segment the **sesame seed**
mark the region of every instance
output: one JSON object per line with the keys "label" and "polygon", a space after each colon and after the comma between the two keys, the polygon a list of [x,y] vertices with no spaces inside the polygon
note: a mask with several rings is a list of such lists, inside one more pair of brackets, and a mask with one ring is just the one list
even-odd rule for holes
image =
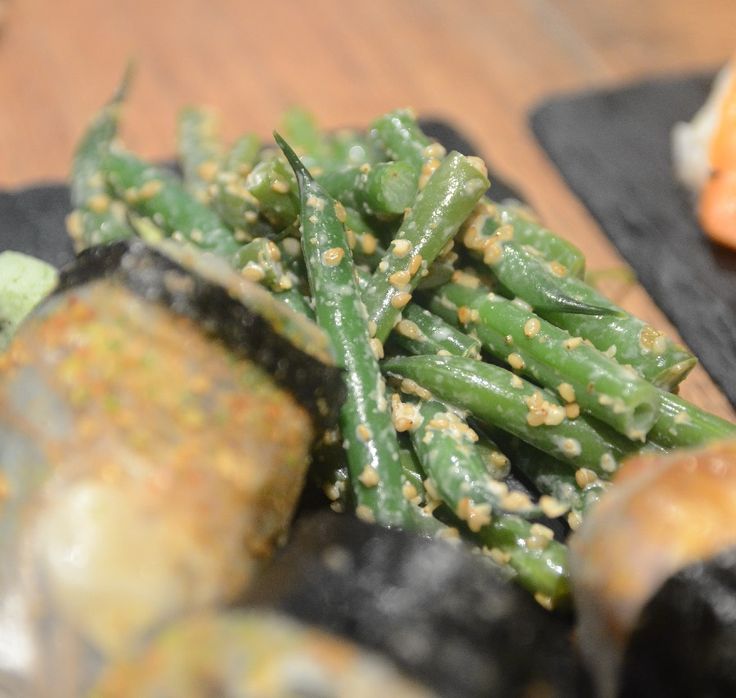
{"label": "sesame seed", "polygon": [[418,190],[421,191],[425,186],[430,177],[437,169],[440,166],[441,162],[438,158],[430,158],[424,162],[421,172],[418,184]]}
{"label": "sesame seed", "polygon": [[572,350],[580,346],[583,341],[582,337],[576,337],[572,337],[568,339],[564,340],[563,345],[566,349]]}
{"label": "sesame seed", "polygon": [[375,321],[371,320],[369,320],[367,324],[368,328],[369,334],[371,337],[375,336],[377,329],[377,325]]}
{"label": "sesame seed", "polygon": [[550,426],[556,426],[560,424],[564,421],[566,415],[565,410],[562,406],[549,403],[548,402],[547,413],[544,420],[544,424]]}
{"label": "sesame seed", "polygon": [[368,506],[364,505],[360,505],[356,507],[355,513],[357,517],[364,521],[368,523],[375,523],[375,516],[372,510]]}
{"label": "sesame seed", "polygon": [[467,163],[477,170],[485,177],[487,176],[488,172],[486,165],[482,159],[476,156],[466,156]]}
{"label": "sesame seed", "polygon": [[260,265],[254,262],[248,262],[242,270],[241,273],[243,277],[256,283],[262,281],[265,277],[265,271]]}
{"label": "sesame seed", "polygon": [[604,471],[609,472],[614,472],[617,466],[616,461],[612,454],[606,453],[601,456],[600,461],[600,466]]}
{"label": "sesame seed", "polygon": [[535,601],[541,606],[547,610],[550,611],[554,609],[554,604],[552,598],[548,595],[543,594],[540,592],[535,592],[534,597]]}
{"label": "sesame seed", "polygon": [[568,419],[576,419],[580,414],[580,406],[576,403],[570,403],[565,406],[565,414]]}
{"label": "sesame seed", "polygon": [[587,468],[579,468],[575,473],[575,478],[576,482],[580,488],[584,488],[594,483],[598,480],[597,474],[593,471]]}
{"label": "sesame seed", "polygon": [[333,267],[338,265],[342,260],[344,256],[344,252],[343,248],[339,247],[334,247],[325,251],[322,255],[322,262],[327,266]]}
{"label": "sesame seed", "polygon": [[408,240],[400,239],[392,242],[393,247],[392,252],[393,256],[398,258],[402,258],[406,256],[412,250],[412,244]]}
{"label": "sesame seed", "polygon": [[518,376],[516,375],[512,375],[510,382],[511,386],[517,389],[521,389],[524,387],[524,383],[522,379]]}
{"label": "sesame seed", "polygon": [[539,333],[541,326],[539,319],[535,318],[529,318],[524,325],[524,329],[523,329],[525,336],[531,338],[535,336]]}
{"label": "sesame seed", "polygon": [[391,409],[392,419],[395,429],[399,432],[404,432],[416,429],[422,424],[423,419],[416,404],[402,402],[399,396],[394,393],[391,400]]}
{"label": "sesame seed", "polygon": [[201,163],[197,169],[197,176],[205,182],[209,182],[213,181],[218,171],[218,166],[217,162],[211,161],[206,161]]}
{"label": "sesame seed", "polygon": [[496,265],[501,261],[503,254],[503,248],[500,242],[490,238],[483,246],[483,260],[485,264],[492,265]]}
{"label": "sesame seed", "polygon": [[347,242],[350,249],[353,250],[356,245],[356,236],[355,232],[351,229],[346,229],[345,233]]}
{"label": "sesame seed", "polygon": [[378,338],[374,337],[369,340],[370,347],[374,356],[378,360],[384,358],[384,347],[382,342]]}
{"label": "sesame seed", "polygon": [[556,276],[560,277],[564,277],[568,274],[568,270],[566,266],[562,264],[558,261],[554,260],[555,261],[550,262],[549,267],[550,271]]}
{"label": "sesame seed", "polygon": [[413,340],[418,340],[423,337],[423,333],[417,324],[410,320],[402,319],[396,324],[396,329],[399,334]]}
{"label": "sesame seed", "polygon": [[306,206],[313,208],[318,211],[323,211],[325,204],[325,200],[319,197],[310,194],[306,201]]}
{"label": "sesame seed", "polygon": [[562,382],[557,388],[559,394],[566,402],[571,403],[575,402],[576,398],[574,387],[570,384],[566,382]]}
{"label": "sesame seed", "polygon": [[427,146],[423,149],[422,153],[425,159],[430,159],[432,158],[439,159],[443,158],[446,154],[446,149],[440,143],[434,142]]}
{"label": "sesame seed", "polygon": [[510,561],[511,557],[510,553],[502,551],[501,549],[495,547],[490,549],[484,547],[482,552],[492,559],[497,563],[501,565],[505,565]]}
{"label": "sesame seed", "polygon": [[525,367],[525,363],[521,355],[515,352],[513,352],[507,356],[507,362],[512,368],[517,370],[521,370]]}
{"label": "sesame seed", "polygon": [[395,287],[398,288],[408,285],[411,279],[410,271],[406,270],[402,270],[395,272],[389,276],[389,283]]}
{"label": "sesame seed", "polygon": [[563,515],[569,508],[569,506],[549,495],[542,495],[539,500],[539,504],[542,511],[548,518],[556,518]]}
{"label": "sesame seed", "polygon": [[451,281],[467,288],[476,289],[480,286],[480,280],[478,277],[461,270],[457,270],[452,273]]}
{"label": "sesame seed", "polygon": [[344,206],[341,202],[335,202],[334,207],[334,211],[337,218],[341,223],[345,223],[347,217],[347,213]]}
{"label": "sesame seed", "polygon": [[143,184],[138,191],[137,200],[147,200],[158,194],[163,189],[163,181],[156,179],[152,179]]}
{"label": "sesame seed", "polygon": [[471,323],[478,322],[479,318],[479,314],[478,310],[469,308],[466,306],[462,306],[457,309],[457,315],[458,319],[461,324],[466,325]]}
{"label": "sesame seed", "polygon": [[429,391],[411,379],[406,378],[401,381],[400,387],[401,391],[407,394],[413,394],[424,400],[429,400],[432,396]]}
{"label": "sesame seed", "polygon": [[567,520],[568,524],[573,531],[578,529],[582,523],[582,515],[578,512],[572,511],[567,514]]}
{"label": "sesame seed", "polygon": [[275,192],[284,194],[289,191],[289,186],[287,182],[283,180],[276,179],[272,182],[270,186],[271,190]]}
{"label": "sesame seed", "polygon": [[486,503],[476,504],[471,501],[466,520],[469,528],[472,532],[477,533],[485,526],[491,524],[491,517],[492,509],[490,504]]}
{"label": "sesame seed", "polygon": [[403,484],[402,489],[402,493],[405,499],[412,502],[419,498],[419,494],[415,486],[411,483],[407,481]]}
{"label": "sesame seed", "polygon": [[98,194],[91,197],[86,203],[87,208],[96,213],[103,213],[107,211],[111,203],[110,197],[105,194]]}
{"label": "sesame seed", "polygon": [[281,243],[285,252],[290,256],[295,256],[299,254],[301,249],[298,239],[287,237]]}
{"label": "sesame seed", "polygon": [[376,252],[378,243],[377,239],[373,234],[369,233],[364,233],[360,238],[360,242],[361,248],[364,253],[368,255],[374,254]]}
{"label": "sesame seed", "polygon": [[423,260],[422,255],[416,253],[411,259],[408,270],[410,275],[414,276],[420,268]]}
{"label": "sesame seed", "polygon": [[527,494],[517,490],[509,492],[506,496],[502,497],[501,503],[502,507],[508,511],[521,511],[531,508],[532,503]]}
{"label": "sesame seed", "polygon": [[405,292],[399,292],[392,297],[391,302],[391,306],[396,309],[404,308],[410,301],[412,297],[411,293]]}
{"label": "sesame seed", "polygon": [[662,336],[660,332],[648,324],[647,326],[643,327],[639,334],[639,345],[644,352],[653,352],[658,340]]}
{"label": "sesame seed", "polygon": [[438,501],[440,500],[440,496],[432,479],[430,478],[426,478],[423,483],[428,496],[432,499]]}
{"label": "sesame seed", "polygon": [[579,456],[582,452],[582,448],[580,443],[578,440],[571,437],[564,437],[557,444],[565,456],[572,458]]}
{"label": "sesame seed", "polygon": [[379,484],[380,480],[379,474],[376,469],[369,465],[366,465],[361,473],[358,478],[364,486],[369,488],[374,487]]}

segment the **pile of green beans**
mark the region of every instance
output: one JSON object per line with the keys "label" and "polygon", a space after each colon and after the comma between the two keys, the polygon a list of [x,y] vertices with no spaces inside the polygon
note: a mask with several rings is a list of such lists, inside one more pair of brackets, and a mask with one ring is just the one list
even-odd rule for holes
{"label": "pile of green beans", "polygon": [[335,510],[353,510],[361,519],[451,539],[460,537],[477,547],[549,608],[564,604],[570,592],[564,531],[576,528],[606,489],[624,457],[643,451],[663,451],[736,436],[736,427],[671,394],[696,361],[687,350],[610,302],[582,279],[586,260],[578,248],[541,225],[521,204],[492,202],[485,164],[473,155],[450,152],[427,136],[410,110],[398,110],[378,117],[367,130],[324,133],[309,113],[297,108],[285,114],[274,142],[246,133],[228,147],[219,136],[215,114],[190,106],[180,113],[177,131],[181,176],[148,163],[116,144],[119,113],[131,80],[127,74],[111,101],[98,113],[80,144],[73,163],[70,229],[77,249],[137,234],[154,241],[167,236],[192,249],[224,258],[245,277],[264,286],[294,311],[312,319],[327,333],[349,389],[337,431],[323,435],[315,451],[313,474]]}

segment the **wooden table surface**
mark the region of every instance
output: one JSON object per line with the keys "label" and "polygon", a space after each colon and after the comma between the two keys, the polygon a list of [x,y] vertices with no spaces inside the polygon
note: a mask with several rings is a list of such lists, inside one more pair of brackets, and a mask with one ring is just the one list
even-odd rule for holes
{"label": "wooden table surface", "polygon": [[[175,113],[184,103],[206,103],[221,110],[223,135],[231,138],[246,129],[268,135],[285,107],[297,102],[311,109],[326,128],[361,124],[392,107],[411,105],[421,114],[446,118],[468,135],[497,171],[520,188],[550,226],[575,240],[588,256],[591,270],[622,264],[615,250],[566,187],[534,141],[527,124],[527,111],[548,94],[614,84],[645,76],[715,67],[726,60],[735,48],[736,2],[729,0],[676,1],[600,0],[323,0],[260,2],[237,0],[0,0],[0,188],[65,177],[73,146],[93,112],[110,93],[130,56],[138,62],[138,75],[124,120],[123,137],[130,147],[153,159],[172,154]],[[685,380],[681,394],[723,415],[734,416],[731,408],[701,369]],[[667,322],[639,287],[625,289],[619,302],[660,327],[668,328]]]}

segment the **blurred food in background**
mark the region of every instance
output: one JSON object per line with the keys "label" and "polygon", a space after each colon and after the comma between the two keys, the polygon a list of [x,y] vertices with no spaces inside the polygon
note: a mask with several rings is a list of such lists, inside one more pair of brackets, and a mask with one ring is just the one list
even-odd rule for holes
{"label": "blurred food in background", "polygon": [[678,123],[673,130],[673,157],[676,173],[681,182],[697,197],[698,218],[706,233],[716,242],[736,249],[736,56],[731,62],[722,69],[715,80],[711,94],[706,102],[690,123]]}

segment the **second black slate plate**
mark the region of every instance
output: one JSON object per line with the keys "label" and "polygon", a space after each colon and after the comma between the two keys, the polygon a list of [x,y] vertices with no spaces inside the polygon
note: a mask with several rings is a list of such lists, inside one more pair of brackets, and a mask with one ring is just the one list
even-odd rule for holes
{"label": "second black slate plate", "polygon": [[658,306],[662,308],[733,404],[736,400],[736,254],[709,242],[700,230],[687,195],[675,182],[670,155],[670,132],[676,122],[690,119],[707,97],[712,74],[650,81],[618,89],[553,98],[532,112],[531,121],[533,131],[574,192],[581,199],[633,269]]}

